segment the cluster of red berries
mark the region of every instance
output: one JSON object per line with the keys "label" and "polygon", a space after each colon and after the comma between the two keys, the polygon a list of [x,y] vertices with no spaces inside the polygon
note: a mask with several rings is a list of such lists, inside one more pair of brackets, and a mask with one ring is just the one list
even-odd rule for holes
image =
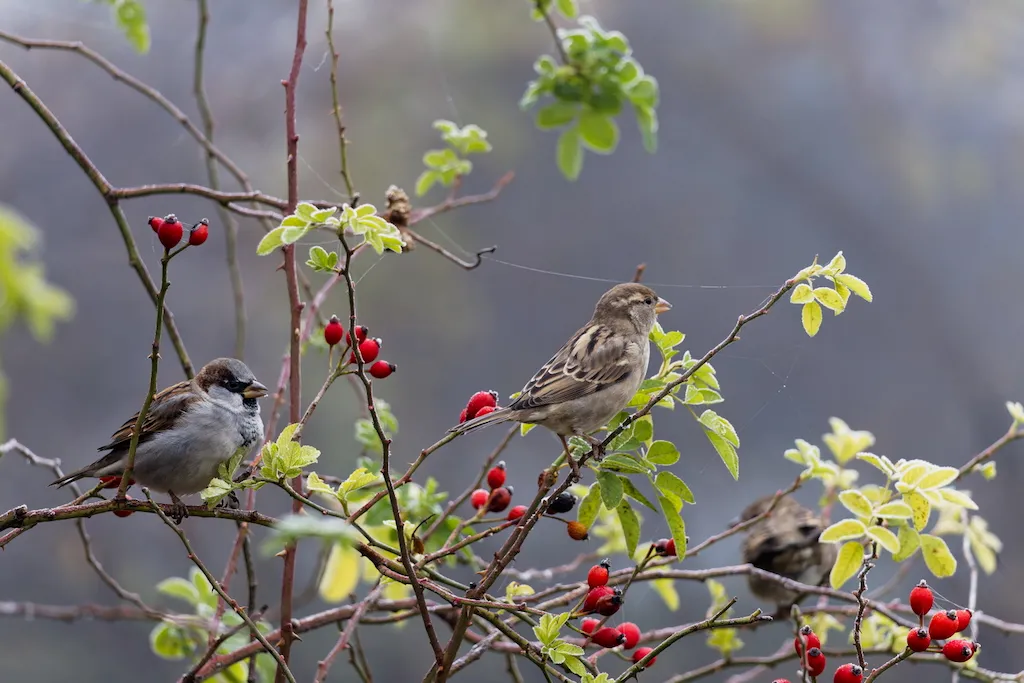
{"label": "cluster of red berries", "polygon": [[[148,219],[149,224],[165,249],[170,250],[180,243],[184,235],[185,226],[178,220],[175,214],[169,214],[162,218],[153,216]],[[209,224],[208,220],[204,218],[190,227],[188,235],[188,244],[192,246],[202,245],[207,240],[209,232],[208,228]]]}
{"label": "cluster of red berries", "polygon": [[[808,675],[815,677],[821,675],[825,670],[827,663],[826,657],[822,652],[820,639],[809,625],[805,625],[799,630],[798,634],[794,639],[794,649],[802,664],[806,669]],[[863,673],[860,667],[848,664],[840,667],[836,670],[835,683],[860,683]],[[784,679],[776,679],[782,683],[789,683]]]}
{"label": "cluster of red berries", "polygon": [[480,391],[473,394],[460,414],[459,419],[460,424],[474,418],[489,414],[497,409],[498,392],[491,390],[487,391]]}
{"label": "cluster of red berries", "polygon": [[941,652],[950,661],[960,663],[970,660],[981,645],[977,642],[964,639],[950,639],[953,635],[963,632],[970,626],[972,615],[970,609],[962,609],[939,611],[932,615],[927,628],[924,628],[924,619],[934,606],[934,594],[925,581],[921,580],[910,592],[909,601],[912,611],[919,616],[919,628],[910,630],[907,635],[907,646],[915,652],[923,652],[929,649],[933,640],[946,640],[941,648],[937,645],[932,650]]}
{"label": "cluster of red berries", "polygon": [[[489,490],[481,488],[473,491],[470,497],[471,506],[478,510],[484,508],[489,512],[501,512],[508,508],[513,492],[513,487],[505,486],[506,478],[506,464],[502,461],[487,471],[486,480]],[[510,522],[517,520],[523,516],[527,510],[527,506],[523,505],[514,506],[509,512],[507,518]]]}
{"label": "cluster of red berries", "polygon": [[[588,614],[596,614],[606,618],[616,613],[622,605],[622,591],[608,586],[610,562],[606,559],[590,568],[587,575],[587,582],[590,589],[583,601],[582,612]],[[602,626],[603,619],[589,617],[582,620],[580,628],[583,633],[587,635],[592,642],[600,647],[611,648],[622,646],[627,650],[635,648],[639,642],[642,633],[636,623],[624,622],[616,627]],[[636,649],[632,656],[633,663],[638,662],[652,652],[652,648],[645,647]],[[651,667],[657,658],[652,658],[646,666]]]}
{"label": "cluster of red berries", "polygon": [[[370,364],[368,371],[371,376],[378,379],[386,378],[396,371],[397,365],[384,360],[376,360],[382,344],[381,338],[368,338],[368,328],[358,324],[355,328],[358,350],[364,364]],[[351,335],[344,327],[337,316],[332,316],[324,329],[324,339],[327,344],[332,347],[340,343],[343,337],[347,346],[352,346]],[[349,358],[349,364],[358,363],[354,349]]]}
{"label": "cluster of red berries", "polygon": [[[965,631],[970,625],[972,614],[968,609],[938,611],[931,617],[928,627],[924,629],[924,619],[934,606],[934,594],[923,579],[910,593],[909,601],[912,611],[919,616],[920,627],[909,631],[907,635],[907,645],[913,652],[923,652],[929,650],[940,652],[950,661],[960,663],[970,660],[979,647],[979,643],[964,639],[948,639],[957,633]],[[794,640],[794,648],[810,676],[819,676],[824,672],[827,662],[820,648],[821,642],[809,625],[804,625]],[[836,670],[833,683],[861,683],[864,673],[862,668],[854,664],[844,664]],[[942,646],[931,647],[932,640],[947,640]],[[777,679],[772,683],[789,683],[788,679]]]}

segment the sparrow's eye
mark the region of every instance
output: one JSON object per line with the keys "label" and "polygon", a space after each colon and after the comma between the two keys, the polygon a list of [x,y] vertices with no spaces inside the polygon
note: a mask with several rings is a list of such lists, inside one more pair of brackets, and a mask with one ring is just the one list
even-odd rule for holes
{"label": "sparrow's eye", "polygon": [[650,297],[648,297],[644,299],[644,303],[647,305],[652,305],[653,303],[653,299]]}
{"label": "sparrow's eye", "polygon": [[240,393],[244,391],[249,385],[248,383],[237,379],[228,380],[225,385],[228,390],[233,393]]}

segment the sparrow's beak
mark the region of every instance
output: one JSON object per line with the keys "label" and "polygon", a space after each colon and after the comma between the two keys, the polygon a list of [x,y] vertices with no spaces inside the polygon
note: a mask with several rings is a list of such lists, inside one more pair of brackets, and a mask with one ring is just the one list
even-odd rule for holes
{"label": "sparrow's beak", "polygon": [[672,308],[672,306],[669,302],[664,299],[659,297],[658,301],[655,306],[655,310],[656,314],[660,314],[666,312]]}
{"label": "sparrow's beak", "polygon": [[257,381],[253,381],[242,393],[243,397],[247,399],[264,397],[268,395],[268,389],[261,383]]}

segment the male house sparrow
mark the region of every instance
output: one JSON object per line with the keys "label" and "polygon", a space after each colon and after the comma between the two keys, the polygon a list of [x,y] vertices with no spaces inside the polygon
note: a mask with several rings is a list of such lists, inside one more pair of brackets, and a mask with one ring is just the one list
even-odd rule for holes
{"label": "male house sparrow", "polygon": [[656,315],[670,309],[671,305],[648,287],[637,283],[617,284],[600,297],[590,321],[576,332],[569,340],[528,382],[519,396],[509,405],[451,428],[448,432],[460,434],[488,425],[508,421],[539,424],[554,432],[561,440],[570,463],[574,466],[565,437],[573,435],[582,437],[596,447],[599,442],[588,433],[601,427],[628,404],[646,376],[650,352],[648,337],[656,321]]}
{"label": "male house sparrow", "polygon": [[[182,381],[155,394],[142,426],[132,476],[140,485],[169,494],[175,506],[178,521],[188,513],[178,496],[200,492],[217,474],[218,466],[240,451],[246,454],[262,440],[263,424],[257,399],[267,395],[267,388],[257,380],[245,364],[233,358],[218,358],[206,364],[191,381]],[[122,474],[127,461],[132,430],[138,417],[137,411],[112,437],[112,441],[97,450],[109,452],[98,460],[51,483],[60,487],[85,477],[97,477]]]}
{"label": "male house sparrow", "polygon": [[[825,526],[817,514],[788,497],[782,497],[769,515],[751,526],[742,546],[742,560],[760,569],[813,586],[824,585],[837,556],[836,545],[828,543],[821,543],[817,540]],[[780,613],[787,613],[791,606],[800,602],[806,595],[785,588],[777,583],[759,576],[749,575],[748,582],[751,592],[758,598],[772,602],[779,606]],[[733,525],[752,519],[763,513],[774,498],[774,494],[759,499],[747,507]]]}

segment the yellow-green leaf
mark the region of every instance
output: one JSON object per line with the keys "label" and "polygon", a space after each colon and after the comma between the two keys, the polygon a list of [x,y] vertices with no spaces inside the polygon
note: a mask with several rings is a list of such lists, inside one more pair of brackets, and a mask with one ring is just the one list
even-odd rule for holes
{"label": "yellow-green leaf", "polygon": [[918,483],[929,470],[928,464],[923,463],[917,463],[910,466],[903,470],[900,477],[900,482],[907,485],[914,486]]}
{"label": "yellow-green leaf", "polygon": [[842,297],[835,289],[826,287],[818,287],[813,290],[814,296],[817,301],[837,314],[843,311],[844,307],[844,302]]}
{"label": "yellow-green leaf", "polygon": [[934,489],[946,486],[951,483],[959,476],[959,472],[956,468],[950,467],[939,467],[929,472],[917,482],[917,486],[922,489]]}
{"label": "yellow-green leaf", "polygon": [[679,513],[675,508],[674,503],[668,498],[659,494],[658,499],[664,518],[665,518],[676,546],[677,557],[681,558],[685,555],[687,543],[685,528],[685,524]]}
{"label": "yellow-green leaf", "polygon": [[945,541],[941,537],[925,534],[921,534],[920,539],[922,553],[927,567],[936,577],[942,578],[954,575],[957,567],[957,561],[950,551]]}
{"label": "yellow-green leaf", "polygon": [[675,588],[673,579],[669,578],[660,578],[649,581],[649,584],[662,599],[670,611],[676,611],[679,606],[679,595]]}
{"label": "yellow-green leaf", "polygon": [[335,543],[330,552],[319,587],[320,596],[327,603],[337,603],[343,601],[351,594],[358,584],[359,572],[359,553],[351,544]]}
{"label": "yellow-green leaf", "polygon": [[863,517],[868,518],[872,516],[872,505],[866,496],[856,489],[840,492],[839,497],[840,502],[851,512],[859,517]]}
{"label": "yellow-green leaf", "polygon": [[913,511],[910,505],[902,501],[893,501],[880,506],[873,511],[873,516],[886,519],[910,519],[913,515]]}
{"label": "yellow-green leaf", "polygon": [[623,486],[617,475],[610,471],[601,470],[597,472],[597,481],[600,485],[601,496],[605,507],[609,510],[613,510],[619,505],[623,497]]}
{"label": "yellow-green leaf", "polygon": [[810,301],[802,307],[802,324],[805,331],[810,337],[814,337],[819,330],[821,325],[823,316],[821,306],[815,301]]}
{"label": "yellow-green leaf", "polygon": [[581,501],[578,507],[577,514],[577,518],[579,522],[589,529],[593,524],[599,514],[601,507],[601,486],[599,482],[595,482]]}
{"label": "yellow-green leaf", "polygon": [[827,275],[836,275],[842,273],[845,269],[847,263],[842,251],[839,251],[828,264],[825,265],[822,272]]}
{"label": "yellow-green leaf", "polygon": [[863,548],[860,542],[851,541],[844,544],[840,549],[835,563],[830,572],[830,584],[833,589],[839,589],[843,584],[857,573],[863,561]]}
{"label": "yellow-green leaf", "polygon": [[865,533],[866,527],[863,523],[855,519],[845,519],[831,525],[822,532],[819,539],[821,542],[834,543],[862,537]]}
{"label": "yellow-green leaf", "polygon": [[875,525],[868,527],[866,532],[868,537],[875,541],[884,548],[893,554],[899,552],[901,545],[897,535],[885,527]]}
{"label": "yellow-green leaf", "polygon": [[942,498],[946,501],[957,506],[971,510],[979,510],[976,504],[967,493],[955,489],[943,488],[938,491]]}
{"label": "yellow-green leaf", "polygon": [[917,531],[923,530],[927,523],[929,518],[931,506],[929,502],[924,496],[917,492],[911,491],[903,495],[904,501],[908,503],[912,509],[914,526]]}
{"label": "yellow-green leaf", "polygon": [[901,562],[912,556],[920,546],[920,538],[918,532],[908,525],[903,525],[899,528],[898,537],[900,545],[899,551],[893,555],[894,561]]}
{"label": "yellow-green leaf", "polygon": [[868,302],[872,301],[873,297],[869,287],[864,281],[855,276],[845,273],[834,276],[836,281],[849,288],[852,292]]}
{"label": "yellow-green leaf", "polygon": [[791,295],[790,301],[794,304],[805,304],[814,301],[814,294],[812,288],[803,282],[795,287]]}
{"label": "yellow-green leaf", "polygon": [[631,558],[635,552],[640,533],[640,522],[636,514],[626,499],[622,498],[616,509],[622,530],[627,549],[627,553]]}

